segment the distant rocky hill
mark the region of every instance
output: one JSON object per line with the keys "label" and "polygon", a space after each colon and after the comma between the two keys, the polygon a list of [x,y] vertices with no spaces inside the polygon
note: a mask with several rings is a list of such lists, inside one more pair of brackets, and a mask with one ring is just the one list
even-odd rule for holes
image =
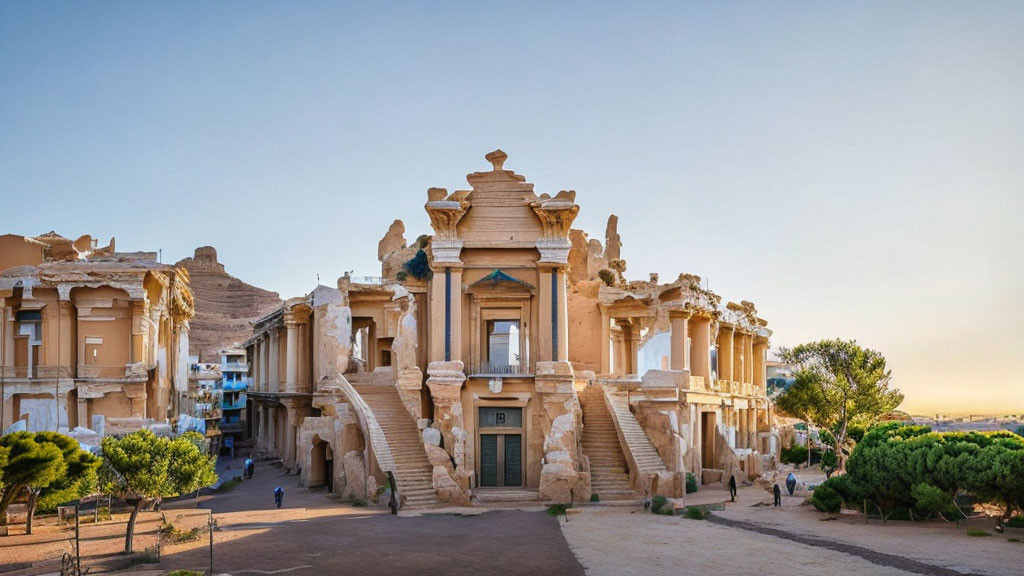
{"label": "distant rocky hill", "polygon": [[199,354],[201,362],[219,362],[221,349],[232,346],[245,340],[251,333],[250,321],[263,315],[283,303],[278,294],[245,283],[227,273],[223,265],[218,262],[216,249],[209,246],[196,248],[194,257],[181,260],[176,264],[185,268],[190,273],[192,289],[195,295],[196,315],[190,322],[190,354]]}

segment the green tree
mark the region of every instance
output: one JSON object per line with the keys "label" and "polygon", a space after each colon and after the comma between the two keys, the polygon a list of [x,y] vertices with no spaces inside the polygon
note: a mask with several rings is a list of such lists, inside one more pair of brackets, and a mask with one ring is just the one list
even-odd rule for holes
{"label": "green tree", "polygon": [[64,472],[48,484],[35,484],[28,486],[29,498],[28,502],[27,533],[31,534],[34,514],[38,507],[44,510],[53,510],[58,504],[83,497],[93,492],[97,485],[97,470],[101,462],[98,457],[82,449],[76,440],[66,435],[48,431],[36,433],[35,440],[39,443],[49,443],[57,447],[61,452],[64,464]]}
{"label": "green tree", "polygon": [[100,470],[101,486],[105,492],[119,496],[133,505],[126,532],[125,551],[131,553],[135,526],[139,511],[147,504],[155,500],[191,492],[210,485],[216,481],[215,458],[206,454],[202,447],[202,437],[192,432],[172,439],[158,436],[147,429],[117,438],[109,436],[103,439],[101,447],[104,464]]}
{"label": "green tree", "polygon": [[3,492],[0,496],[0,525],[6,525],[7,519],[6,512],[11,503],[26,490],[32,487],[36,490],[48,486],[63,475],[67,468],[60,448],[51,442],[37,440],[35,432],[20,431],[0,436],[0,445],[7,450],[7,461],[3,470]]}
{"label": "green tree", "polygon": [[795,367],[795,382],[791,388],[779,396],[776,404],[786,413],[805,420],[822,429],[835,431],[832,437],[838,471],[845,471],[847,458],[843,450],[851,426],[868,426],[896,408],[904,398],[899,390],[891,387],[891,373],[886,368],[885,359],[879,352],[861,347],[854,342],[836,339],[803,344],[791,349],[782,349],[779,354],[783,361]]}

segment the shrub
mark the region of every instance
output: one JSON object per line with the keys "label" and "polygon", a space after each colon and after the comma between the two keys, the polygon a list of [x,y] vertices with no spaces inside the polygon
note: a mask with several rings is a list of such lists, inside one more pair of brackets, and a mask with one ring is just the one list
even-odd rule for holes
{"label": "shrub", "polygon": [[611,270],[605,269],[601,269],[598,273],[599,278],[609,287],[614,286],[616,279],[615,274]]}
{"label": "shrub", "polygon": [[828,514],[835,514],[839,512],[843,503],[843,499],[837,490],[827,481],[816,488],[812,494],[811,501],[812,505],[817,509]]}
{"label": "shrub", "polygon": [[590,498],[590,502],[600,502],[600,498],[598,493],[592,493]]}
{"label": "shrub", "polygon": [[652,513],[662,515],[673,516],[674,512],[672,504],[668,499],[663,496],[655,496],[652,500],[651,509]]}
{"label": "shrub", "polygon": [[986,531],[982,530],[974,529],[969,529],[966,534],[971,537],[987,537],[992,535]]}
{"label": "shrub", "polygon": [[359,498],[353,497],[351,501],[352,506],[357,507],[365,507],[367,504],[365,500]]}
{"label": "shrub", "polygon": [[914,509],[919,515],[927,517],[934,517],[940,513],[949,509],[952,505],[952,497],[947,493],[935,486],[924,482],[920,482],[912,487],[911,494],[915,501]]}
{"label": "shrub", "polygon": [[1006,526],[1014,528],[1024,528],[1024,516],[1015,516],[1008,519],[1005,523]]}
{"label": "shrub", "polygon": [[710,516],[710,512],[703,508],[696,506],[690,506],[686,508],[684,513],[684,517],[689,519],[698,520],[703,520]]}
{"label": "shrub", "polygon": [[788,449],[783,449],[780,454],[782,462],[797,465],[797,466],[807,461],[808,455],[808,449],[803,446],[796,445]]}
{"label": "shrub", "polygon": [[693,473],[688,472],[686,476],[685,492],[688,494],[694,493],[698,491],[698,485],[696,477]]}
{"label": "shrub", "polygon": [[567,506],[566,504],[554,504],[547,507],[547,514],[551,516],[555,517],[566,514]]}

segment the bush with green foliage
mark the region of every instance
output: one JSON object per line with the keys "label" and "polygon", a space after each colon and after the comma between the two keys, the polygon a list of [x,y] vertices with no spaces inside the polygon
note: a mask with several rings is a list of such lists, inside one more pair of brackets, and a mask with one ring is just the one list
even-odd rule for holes
{"label": "bush with green foliage", "polygon": [[710,516],[710,512],[705,508],[697,506],[690,506],[685,509],[683,516],[688,519],[699,520],[703,520]]}
{"label": "bush with green foliage", "polygon": [[918,515],[929,518],[935,517],[951,508],[953,504],[953,499],[951,495],[936,486],[923,482],[914,485],[911,489],[911,496],[915,501],[914,510]]}
{"label": "bush with green foliage", "polygon": [[812,494],[811,501],[812,505],[817,509],[830,515],[838,513],[842,507],[843,499],[839,492],[827,481],[815,488]]}
{"label": "bush with green foliage", "polygon": [[660,495],[653,498],[651,504],[651,512],[655,514],[670,516],[674,515],[673,503],[665,497]]}
{"label": "bush with green foliage", "polygon": [[939,513],[959,494],[972,494],[978,502],[1004,506],[1006,519],[1015,511],[1024,508],[1024,439],[1007,431],[987,433],[965,432],[936,433],[923,426],[908,426],[896,421],[876,426],[867,433],[850,456],[846,478],[848,494],[844,495],[848,502],[866,500],[874,504],[886,519],[896,510],[918,509],[930,513]]}
{"label": "bush with green foliage", "polygon": [[686,476],[685,491],[688,494],[694,493],[698,491],[698,484],[696,476],[693,473],[687,472]]}
{"label": "bush with green foliage", "polygon": [[780,458],[783,463],[793,464],[799,466],[799,465],[807,462],[808,456],[808,450],[805,446],[795,445],[790,448],[781,450]]}
{"label": "bush with green foliage", "polygon": [[561,515],[565,515],[568,508],[567,504],[551,504],[546,510],[548,515],[556,517]]}
{"label": "bush with green foliage", "polygon": [[598,493],[592,493],[590,497],[590,502],[600,502],[600,498]]}
{"label": "bush with green foliage", "polygon": [[615,285],[617,279],[616,278],[615,273],[610,270],[606,269],[601,269],[598,273],[599,278],[608,286],[610,287]]}

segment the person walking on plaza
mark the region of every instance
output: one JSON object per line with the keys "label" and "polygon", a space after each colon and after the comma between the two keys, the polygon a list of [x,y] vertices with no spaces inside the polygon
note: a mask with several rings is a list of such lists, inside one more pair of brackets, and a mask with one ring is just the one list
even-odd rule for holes
{"label": "person walking on plaza", "polygon": [[733,475],[730,475],[728,486],[731,499],[730,501],[734,503],[737,493],[737,485],[734,473]]}
{"label": "person walking on plaza", "polygon": [[247,479],[252,479],[254,470],[254,463],[251,456],[244,461],[244,474]]}
{"label": "person walking on plaza", "polygon": [[786,485],[789,495],[793,497],[795,489],[796,488],[797,480],[793,472],[790,472],[786,479]]}
{"label": "person walking on plaza", "polygon": [[277,508],[281,508],[283,500],[284,491],[282,487],[279,486],[274,489],[274,497],[275,503]]}
{"label": "person walking on plaza", "polygon": [[776,482],[773,486],[774,507],[778,507],[781,506],[781,490],[779,485]]}

